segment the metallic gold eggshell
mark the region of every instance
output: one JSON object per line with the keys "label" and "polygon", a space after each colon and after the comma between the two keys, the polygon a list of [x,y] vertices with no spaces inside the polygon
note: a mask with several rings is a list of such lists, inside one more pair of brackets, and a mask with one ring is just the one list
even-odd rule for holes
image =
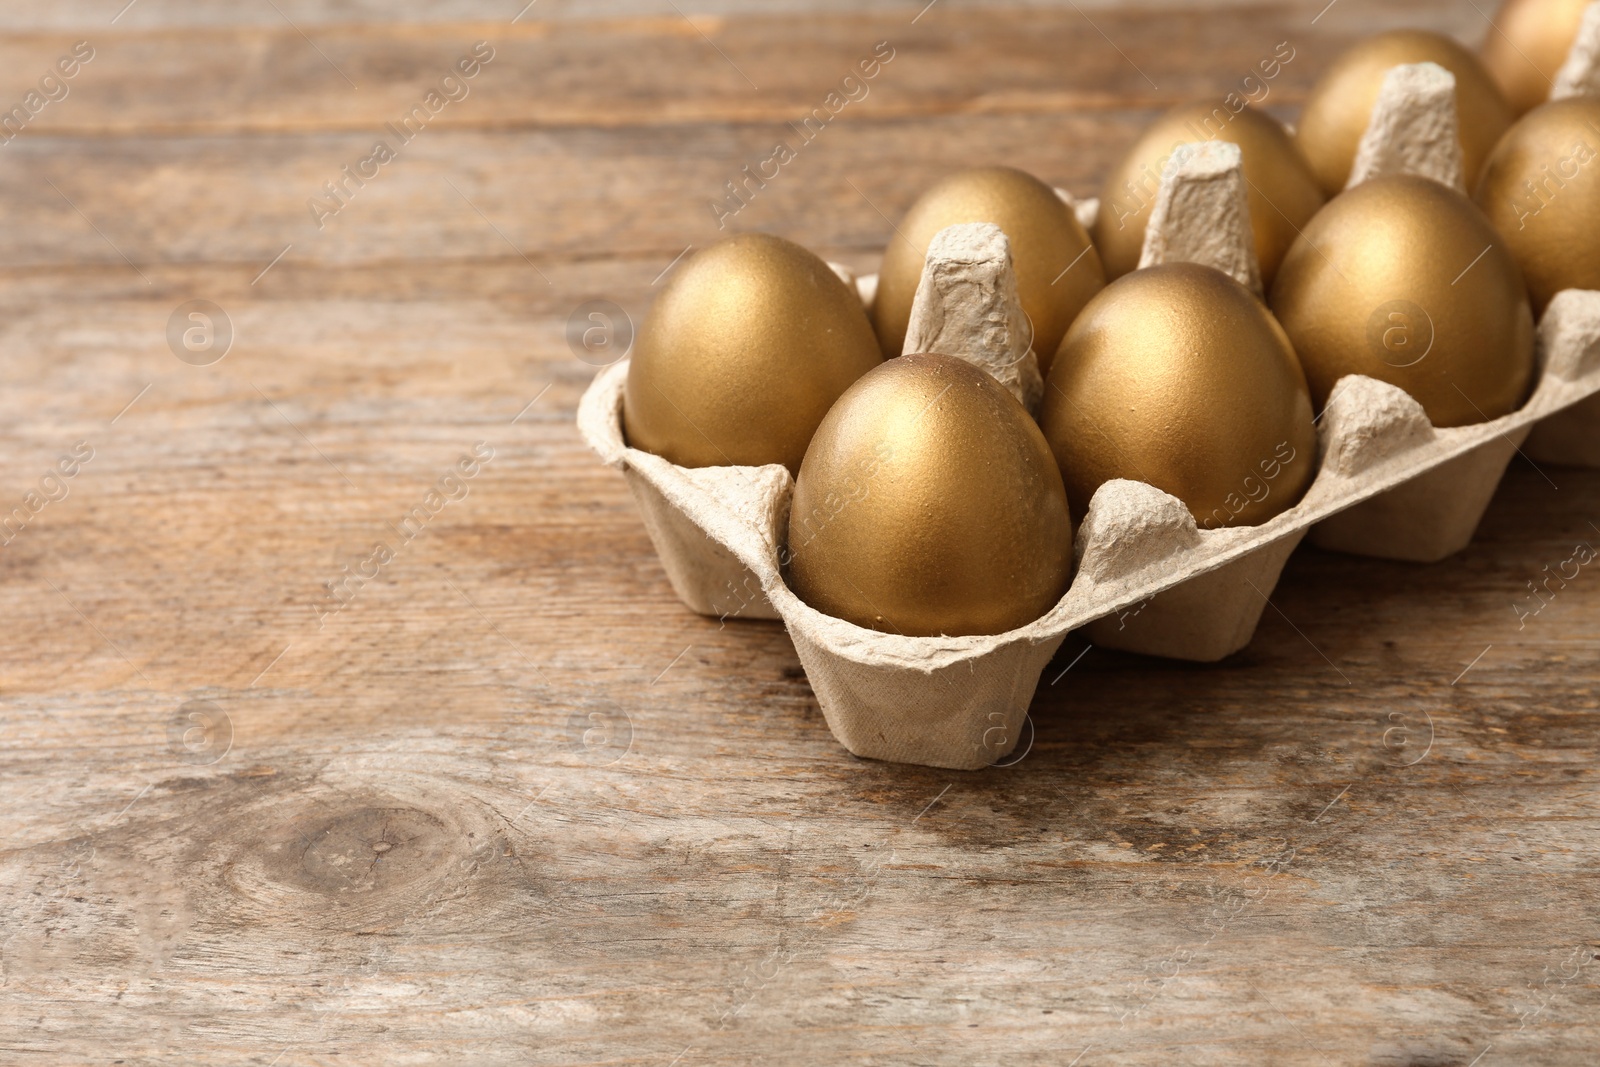
{"label": "metallic gold eggshell", "polygon": [[1485,160],[1513,120],[1511,109],[1479,59],[1448,37],[1426,31],[1404,30],[1381,34],[1364,40],[1340,55],[1318,80],[1306,102],[1295,138],[1330,198],[1344,190],[1386,74],[1395,66],[1425,62],[1437,63],[1455,75],[1458,122],[1467,188],[1473,187]]}
{"label": "metallic gold eggshell", "polygon": [[1517,122],[1501,141],[1486,168],[1474,197],[1506,242],[1526,278],[1535,311],[1540,313],[1559,290],[1570,288],[1600,290],[1600,99],[1573,98],[1542,105]]}
{"label": "metallic gold eggshell", "polygon": [[1305,378],[1282,329],[1253,293],[1217,269],[1177,262],[1136,271],[1112,283],[1087,306],[1064,339],[1047,382],[1040,423],[1062,471],[1073,513],[1083,514],[1097,488],[1111,479],[1141,480],[1180,499],[1203,527],[1259,524],[1298,502],[1313,478],[1316,449],[1313,415]]}
{"label": "metallic gold eggshell", "polygon": [[1481,50],[1483,61],[1516,115],[1525,114],[1547,100],[1553,83],[1576,39],[1585,9],[1592,0],[1506,0],[1493,20]]}
{"label": "metallic gold eggshell", "polygon": [[1357,373],[1399,386],[1420,402],[1435,426],[1452,427],[1487,421],[1515,410],[1526,394],[1533,368],[1533,318],[1522,276],[1505,243],[1480,210],[1458,192],[1425,178],[1398,176],[1370,180],[1335,198],[1313,220],[1288,254],[1268,299],[1298,353],[1319,410],[1340,377]]}
{"label": "metallic gold eggshell", "polygon": [[1183,104],[1169,111],[1143,134],[1103,187],[1093,236],[1109,278],[1115,279],[1138,268],[1147,225],[1159,189],[1161,174],[1174,149],[1184,143],[1218,140],[1238,145],[1241,149],[1254,242],[1264,284],[1268,284],[1298,232],[1326,200],[1317,178],[1287,130],[1273,117],[1247,106],[1236,113],[1218,102],[1207,100]]}
{"label": "metallic gold eggshell", "polygon": [[830,411],[808,449],[792,499],[786,573],[793,591],[814,609],[867,628],[910,636],[999,634],[1026,625],[1049,611],[1067,590],[1072,568],[1071,521],[1061,477],[1039,428],[1016,399],[985,372],[951,355],[909,355],[887,361],[853,385]]}
{"label": "metallic gold eggshell", "polygon": [[892,234],[883,259],[873,310],[873,322],[886,357],[901,354],[913,302],[929,245],[938,232],[953,224],[986,222],[999,226],[1009,239],[1020,301],[1034,328],[1033,348],[1043,373],[1062,336],[1082,306],[1105,285],[1105,276],[1098,254],[1070,208],[1046,184],[1018,169],[993,166],[962,171],[942,179],[921,196]]}
{"label": "metallic gold eggshell", "polygon": [[752,233],[727,238],[701,251],[679,267],[643,322],[629,367],[624,394],[624,426],[628,444],[686,467],[780,464],[797,473],[813,433],[835,401],[855,381],[882,361],[876,340],[858,296],[819,257],[795,243],[771,235]]}

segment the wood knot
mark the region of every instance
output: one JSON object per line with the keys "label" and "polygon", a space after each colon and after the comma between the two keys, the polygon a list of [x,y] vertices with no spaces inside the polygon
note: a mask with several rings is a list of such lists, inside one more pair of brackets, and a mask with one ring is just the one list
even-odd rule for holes
{"label": "wood knot", "polygon": [[[201,919],[216,918],[236,930],[250,925],[308,927],[347,932],[382,933],[421,928],[447,908],[459,908],[477,888],[513,872],[497,858],[506,844],[496,812],[459,791],[427,787],[432,783],[403,778],[376,789],[351,779],[334,788],[291,782],[252,797],[238,796],[240,807],[211,826],[213,834],[196,863],[183,869],[203,904]],[[233,891],[226,899],[206,894],[219,878]]]}
{"label": "wood knot", "polygon": [[466,849],[460,835],[431,813],[413,807],[367,806],[289,826],[279,847],[271,850],[266,872],[273,880],[317,893],[341,898],[399,892],[412,883],[446,872]]}

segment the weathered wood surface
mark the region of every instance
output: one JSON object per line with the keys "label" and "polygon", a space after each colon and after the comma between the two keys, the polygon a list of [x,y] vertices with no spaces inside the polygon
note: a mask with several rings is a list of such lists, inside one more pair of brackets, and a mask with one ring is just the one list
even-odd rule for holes
{"label": "weathered wood surface", "polygon": [[[638,316],[671,259],[717,234],[707,202],[882,39],[897,58],[737,219],[870,269],[894,215],[940,170],[977,159],[1005,159],[1087,192],[1157,107],[1196,92],[1224,92],[1284,39],[1298,48],[1271,101],[1293,108],[1323,62],[1365,28],[1407,21],[1481,35],[1473,5],[1343,0],[1312,24],[1322,5],[1033,8],[883,4],[820,15],[719,4],[691,23],[665,5],[610,3],[601,18],[546,0],[509,25],[520,3],[206,5],[144,0],[37,0],[0,12],[0,103],[19,99],[75,40],[92,40],[97,56],[0,156],[0,446],[8,511],[80,440],[94,456],[0,551],[0,813],[0,1063],[399,1063],[1478,1064],[1591,1064],[1600,1032],[1598,577],[1586,570],[1525,624],[1514,607],[1581,542],[1600,542],[1600,474],[1514,465],[1474,546],[1433,568],[1298,552],[1249,651],[1210,669],[1147,661],[1067,644],[1034,705],[1035,744],[1016,766],[963,775],[854,761],[831,740],[781,627],[697,619],[676,605],[623,487],[577,441],[571,414],[593,371],[567,349],[564,322],[578,301],[609,296]],[[320,232],[305,204],[477,40],[494,41],[496,60]],[[221,362],[193,367],[168,349],[168,317],[193,298],[222,305],[236,336]],[[395,525],[481,440],[495,453],[414,540],[401,544]],[[343,611],[319,621],[325,583],[361,566],[380,540],[398,551]]]}

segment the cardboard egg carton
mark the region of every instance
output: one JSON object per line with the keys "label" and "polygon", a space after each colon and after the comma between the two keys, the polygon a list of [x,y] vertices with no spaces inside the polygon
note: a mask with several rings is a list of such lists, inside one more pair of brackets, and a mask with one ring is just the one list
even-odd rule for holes
{"label": "cardboard egg carton", "polygon": [[[1095,644],[1197,660],[1217,659],[1247,644],[1286,559],[1306,533],[1365,507],[1375,511],[1341,532],[1355,543],[1383,541],[1375,523],[1427,552],[1468,538],[1506,462],[1531,425],[1600,391],[1600,293],[1559,293],[1540,327],[1545,363],[1537,389],[1522,410],[1487,424],[1442,430],[1431,426],[1417,401],[1393,386],[1355,375],[1340,381],[1319,424],[1320,473],[1299,504],[1260,526],[1203,530],[1179,500],[1142,482],[1114,481],[1100,487],[1076,533],[1077,567],[1071,588],[1048,614],[1025,627],[997,636],[907,637],[870,630],[816,612],[786,587],[781,566],[793,481],[783,466],[687,469],[626,445],[620,410],[627,362],[602,370],[580,404],[579,428],[606,462],[624,471],[675,590],[691,609],[710,616],[782,619],[792,638],[830,728],[845,748],[863,757],[972,770],[1003,758],[1017,742],[1040,675],[1068,632],[1084,627]],[[1430,533],[1411,535],[1414,522]]]}
{"label": "cardboard egg carton", "polygon": [[[1560,425],[1600,405],[1600,292],[1558,293],[1539,325],[1539,380],[1522,409],[1489,423],[1446,429],[1433,428],[1417,401],[1394,386],[1357,375],[1339,381],[1318,424],[1318,473],[1299,503],[1259,526],[1202,530],[1181,501],[1144,483],[1112,480],[1097,491],[1075,534],[1076,569],[1071,586],[1052,610],[1026,626],[995,636],[909,637],[871,630],[822,614],[802,602],[784,583],[783,562],[793,481],[783,466],[684,468],[626,445],[621,422],[626,361],[602,370],[584,396],[577,415],[581,433],[604,461],[624,472],[675,592],[694,612],[722,618],[777,618],[785,623],[832,733],[849,751],[864,757],[956,769],[980,769],[1006,756],[1018,742],[1041,673],[1068,633],[1081,628],[1095,645],[1199,661],[1217,660],[1247,645],[1288,557],[1306,535],[1326,547],[1402,559],[1437,560],[1467,544],[1511,456],[1537,426],[1561,459],[1580,463],[1595,451],[1592,436]],[[956,227],[935,239],[914,306],[908,338],[933,338],[984,367],[1017,365],[1015,286],[1007,243],[994,227]],[[1208,262],[1248,284],[1257,278],[1237,148],[1209,142],[1180,149],[1165,170],[1141,265],[1178,260]],[[877,279],[866,276],[855,285],[869,307]],[[1081,221],[1092,222],[1096,204],[1073,202]],[[1012,391],[1031,387],[1023,364]],[[1406,153],[1377,151],[1387,167]]]}

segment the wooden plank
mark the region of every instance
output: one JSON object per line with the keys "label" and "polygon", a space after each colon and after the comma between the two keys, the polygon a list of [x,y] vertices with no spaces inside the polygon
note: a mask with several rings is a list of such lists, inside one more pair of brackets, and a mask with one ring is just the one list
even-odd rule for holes
{"label": "wooden plank", "polygon": [[[278,5],[367,83],[354,94],[269,7],[141,2],[116,23],[70,98],[0,154],[0,489],[13,507],[78,440],[95,455],[0,553],[0,1062],[327,1062],[1158,1064],[1589,1064],[1600,1029],[1595,913],[1600,588],[1586,570],[1522,627],[1513,605],[1600,522],[1600,473],[1513,466],[1474,545],[1433,568],[1297,552],[1250,649],[1214,668],[1162,663],[1067,644],[1035,700],[1033,746],[1018,765],[965,775],[855,761],[833,743],[780,625],[698,619],[676,605],[623,485],[577,441],[571,414],[593,371],[566,348],[562,327],[577,301],[607,295],[640,316],[672,256],[718,233],[705,201],[884,27],[909,23],[912,4],[816,17],[727,7],[704,27],[764,85],[753,97],[698,36],[636,4],[507,36],[507,64],[319,232],[304,202],[460,46],[490,5],[438,4],[421,30],[387,5]],[[1217,90],[1263,41],[1317,13],[1297,7],[1204,12],[1082,8],[1162,86],[1152,91],[1072,9],[976,10],[943,0],[855,114],[847,113],[736,219],[870,269],[896,214],[941,170],[992,156],[1089,190],[1167,94]],[[324,583],[359,565],[477,441],[495,456],[343,609],[327,617]],[[1383,18],[1472,30],[1470,8],[1340,1],[1311,31],[1283,86],[1291,102],[1340,42]],[[0,69],[26,72],[115,11],[78,1],[7,7]],[[175,307],[198,297],[225,307],[237,336],[226,358],[203,368],[175,360],[165,332]]]}
{"label": "wooden plank", "polygon": [[[314,27],[314,37],[269,14],[264,23],[126,28],[104,37],[85,24],[79,30],[96,50],[64,99],[41,112],[29,133],[127,134],[135,131],[198,134],[309,129],[374,132],[408,112],[478,40],[491,42],[494,59],[465,86],[467,94],[432,117],[433,128],[582,127],[698,122],[785,124],[802,120],[886,40],[895,58],[866,84],[867,95],[845,112],[891,116],[1155,107],[1232,90],[1285,40],[1297,51],[1276,88],[1286,102],[1299,100],[1314,70],[1380,21],[1420,22],[1476,41],[1487,23],[1427,4],[1423,12],[1343,0],[1326,22],[1312,27],[1305,9],[1280,5],[1245,8],[1226,18],[1209,8],[1165,10],[1160,18],[1116,9],[1091,15],[1068,7],[994,11],[953,6],[912,24],[902,7],[876,14],[683,17],[673,14],[594,21],[484,21],[464,23],[341,24]],[[75,40],[71,31],[10,33],[0,44],[0,67],[13,70],[10,96],[19,98]]]}

